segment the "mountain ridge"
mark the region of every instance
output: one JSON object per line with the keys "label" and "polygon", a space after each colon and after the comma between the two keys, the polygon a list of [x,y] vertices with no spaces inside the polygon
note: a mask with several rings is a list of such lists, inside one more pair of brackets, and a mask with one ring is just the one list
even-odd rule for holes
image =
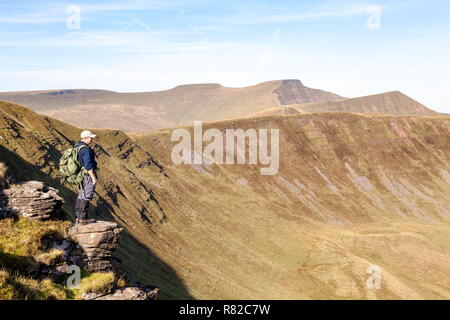
{"label": "mountain ridge", "polygon": [[345,111],[364,113],[379,113],[424,115],[439,114],[398,91],[390,92],[356,98],[345,98],[330,92],[307,87],[299,80],[289,79],[268,81],[254,85],[239,88],[225,87],[217,83],[205,83],[180,85],[167,90],[148,92],[120,92],[92,89],[67,89],[20,92],[0,93],[0,99],[22,104],[36,111],[77,126],[84,126],[94,128],[107,128],[121,130],[127,132],[145,132],[156,129],[172,127],[191,123],[195,120],[208,121],[241,118],[273,108],[289,106],[303,113],[310,112]]}
{"label": "mountain ridge", "polygon": [[124,93],[102,90],[90,90],[70,89],[50,90],[27,92],[0,93],[0,99],[24,105],[36,111],[70,123],[77,126],[86,126],[94,128],[112,128],[127,131],[146,131],[158,128],[190,123],[194,120],[200,120],[207,121],[243,117],[249,114],[287,102],[298,103],[338,99],[343,97],[325,91],[306,87],[298,80],[274,80],[239,88],[224,87],[219,84],[196,84],[180,85],[168,90],[147,92]]}
{"label": "mountain ridge", "polygon": [[410,97],[399,91],[391,91],[387,92],[360,97],[346,99],[334,101],[308,103],[304,104],[297,104],[293,107],[299,111],[308,112],[330,112],[339,111],[365,113],[374,114],[381,113],[401,115],[416,115],[420,116],[431,115],[439,115],[440,113],[430,109]]}
{"label": "mountain ridge", "polygon": [[[193,120],[211,121],[244,117],[275,107],[292,106],[303,112],[345,111],[358,112],[403,114],[422,115],[437,114],[411,98],[397,92],[391,92],[357,98],[348,99],[326,91],[306,87],[299,79],[265,81],[255,85],[238,88],[225,87],[217,83],[205,83],[180,85],[171,89],[159,91],[126,93],[93,89],[67,89],[9,93],[0,93],[0,98],[25,105],[34,110],[73,124],[77,126],[87,126],[93,128],[108,128],[131,132],[145,132],[155,129],[192,123]],[[385,97],[369,104],[369,109],[364,102],[356,103],[362,99],[372,99],[377,96]],[[401,109],[396,107],[392,100],[401,105]],[[393,100],[392,95],[398,96]],[[383,106],[387,103],[388,107]]]}

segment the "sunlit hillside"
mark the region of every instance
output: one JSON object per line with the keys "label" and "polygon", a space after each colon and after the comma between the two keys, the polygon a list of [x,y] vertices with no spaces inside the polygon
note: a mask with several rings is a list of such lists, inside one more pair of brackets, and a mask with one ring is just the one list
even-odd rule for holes
{"label": "sunlit hillside", "polygon": [[[174,142],[170,141],[172,129],[163,129],[132,139],[118,130],[96,130],[99,137],[95,150],[99,158],[100,185],[94,208],[97,216],[113,218],[127,230],[118,252],[124,271],[135,279],[161,287],[161,298],[278,299],[383,299],[450,298],[450,233],[449,229],[450,201],[450,116],[409,116],[363,115],[348,113],[323,113],[266,116],[204,123],[204,129],[280,129],[280,163],[278,175],[260,175],[261,165],[174,165],[170,158]],[[19,179],[41,179],[60,189],[66,201],[66,209],[70,211],[75,190],[59,184],[57,177],[57,163],[62,150],[75,141],[79,133],[77,128],[10,103],[0,103],[0,162],[6,162]],[[381,288],[373,291],[367,288],[367,268],[374,265],[381,268]]]}

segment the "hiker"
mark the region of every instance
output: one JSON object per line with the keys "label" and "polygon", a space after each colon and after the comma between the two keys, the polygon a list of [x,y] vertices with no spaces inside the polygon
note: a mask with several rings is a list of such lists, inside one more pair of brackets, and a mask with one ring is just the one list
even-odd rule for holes
{"label": "hiker", "polygon": [[79,194],[75,202],[76,223],[85,224],[95,222],[95,219],[88,219],[88,212],[89,204],[92,199],[93,198],[97,182],[97,178],[96,174],[97,164],[95,158],[95,154],[89,146],[93,141],[96,135],[89,131],[83,131],[80,136],[81,140],[76,144],[74,148],[79,148],[78,155],[78,160],[84,172],[83,179],[79,185]]}

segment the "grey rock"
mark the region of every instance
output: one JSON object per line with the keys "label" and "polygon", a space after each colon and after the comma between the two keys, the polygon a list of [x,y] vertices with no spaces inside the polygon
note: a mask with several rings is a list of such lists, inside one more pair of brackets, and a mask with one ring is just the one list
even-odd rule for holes
{"label": "grey rock", "polygon": [[113,222],[101,221],[97,221],[97,222],[84,225],[80,224],[76,224],[69,229],[69,235],[73,240],[77,242],[80,247],[83,251],[85,258],[85,264],[88,270],[95,272],[110,271],[112,268],[113,259],[112,254],[117,248],[121,233],[123,229]]}
{"label": "grey rock", "polygon": [[11,185],[9,189],[2,190],[0,197],[0,202],[9,212],[14,211],[25,217],[36,220],[45,220],[55,216],[60,213],[61,207],[64,202],[63,198],[59,196],[58,192],[59,191],[51,187],[45,186],[43,182],[35,181],[30,181],[22,183]]}
{"label": "grey rock", "polygon": [[155,300],[159,291],[159,287],[152,290],[147,289],[139,287],[126,287],[124,288],[120,288],[116,290],[112,293],[95,298],[95,300]]}
{"label": "grey rock", "polygon": [[95,300],[100,297],[104,295],[103,294],[89,293],[83,293],[82,295],[82,299],[85,300]]}

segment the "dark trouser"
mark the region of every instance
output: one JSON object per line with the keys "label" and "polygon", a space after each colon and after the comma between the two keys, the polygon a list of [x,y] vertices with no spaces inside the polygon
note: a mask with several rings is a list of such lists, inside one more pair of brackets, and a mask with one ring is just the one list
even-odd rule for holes
{"label": "dark trouser", "polygon": [[89,175],[85,175],[82,183],[79,187],[79,194],[76,200],[75,207],[75,211],[77,218],[83,220],[88,219],[88,213],[89,203],[93,198],[95,190],[95,186],[93,183],[92,179]]}

